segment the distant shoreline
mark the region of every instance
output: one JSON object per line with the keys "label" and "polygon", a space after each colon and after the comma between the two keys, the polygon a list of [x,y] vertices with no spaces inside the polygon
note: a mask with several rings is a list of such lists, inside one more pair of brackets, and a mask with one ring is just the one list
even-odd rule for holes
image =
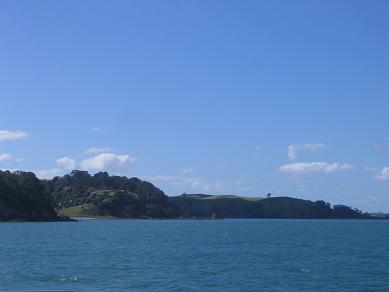
{"label": "distant shoreline", "polygon": [[89,216],[87,217],[71,217],[66,220],[24,220],[20,219],[0,220],[0,224],[3,223],[45,223],[68,222],[75,223],[73,222],[94,221],[216,221],[243,220],[247,221],[254,220],[282,220],[305,221],[352,221],[356,220],[361,221],[378,221],[389,220],[389,218],[382,218],[378,217],[374,218],[314,218],[219,218],[215,219],[207,218],[130,218],[108,217],[93,217]]}
{"label": "distant shoreline", "polygon": [[362,221],[371,220],[389,220],[389,218],[382,218],[378,217],[370,218],[243,218],[245,217],[239,218],[193,218],[187,217],[189,218],[126,218],[114,217],[88,216],[84,217],[80,216],[81,217],[71,217],[69,218],[75,221],[101,221],[105,220],[120,221],[212,221],[235,220],[305,220],[313,220],[317,221],[328,220],[364,220]]}
{"label": "distant shoreline", "polygon": [[101,220],[159,220],[164,219],[187,220],[257,219],[389,219],[389,214],[380,212],[374,213],[367,213],[355,208],[344,205],[333,205],[322,200],[314,201],[284,196],[282,197],[273,196],[269,193],[259,197],[252,197],[237,195],[183,194],[179,196],[170,197],[151,183],[135,177],[110,176],[107,172],[100,172],[92,175],[85,171],[74,170],[62,177],[56,177],[51,180],[40,180],[31,172],[21,172],[0,171],[0,185],[2,189],[0,195],[0,220],[10,222],[49,222],[72,221]]}

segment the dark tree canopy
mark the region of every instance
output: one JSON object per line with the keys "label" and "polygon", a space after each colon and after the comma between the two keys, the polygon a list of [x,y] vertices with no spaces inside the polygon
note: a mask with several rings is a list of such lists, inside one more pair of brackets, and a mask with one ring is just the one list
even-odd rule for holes
{"label": "dark tree canopy", "polygon": [[52,198],[47,193],[41,181],[31,172],[27,172],[17,171],[12,173],[9,171],[0,171],[0,220],[9,220],[16,219],[27,220],[56,219],[57,216],[55,211],[52,206]]}

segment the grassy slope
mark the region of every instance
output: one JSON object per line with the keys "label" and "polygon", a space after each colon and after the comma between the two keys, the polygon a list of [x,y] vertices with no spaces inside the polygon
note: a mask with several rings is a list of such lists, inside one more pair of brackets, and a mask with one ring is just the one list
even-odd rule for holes
{"label": "grassy slope", "polygon": [[241,199],[251,201],[258,201],[263,199],[263,197],[253,197],[234,195],[213,195],[193,194],[187,194],[183,196],[185,197],[194,199],[205,200],[211,200],[230,199]]}
{"label": "grassy slope", "polygon": [[229,199],[241,199],[249,201],[258,201],[264,199],[261,197],[248,197],[244,196],[230,195],[211,195],[208,197],[200,198],[198,199],[208,200],[212,200]]}
{"label": "grassy slope", "polygon": [[67,208],[62,209],[57,213],[60,215],[70,217],[79,217],[90,216],[93,214],[89,214],[88,209],[86,205],[77,205],[79,206],[75,206]]}

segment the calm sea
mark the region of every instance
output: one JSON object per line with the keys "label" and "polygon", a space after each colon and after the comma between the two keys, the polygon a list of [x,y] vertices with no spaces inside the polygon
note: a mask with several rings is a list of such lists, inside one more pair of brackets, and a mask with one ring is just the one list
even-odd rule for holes
{"label": "calm sea", "polygon": [[0,223],[0,291],[29,290],[109,291],[389,291],[389,221],[327,220],[269,220],[161,221],[112,220],[108,221],[86,221],[75,223]]}

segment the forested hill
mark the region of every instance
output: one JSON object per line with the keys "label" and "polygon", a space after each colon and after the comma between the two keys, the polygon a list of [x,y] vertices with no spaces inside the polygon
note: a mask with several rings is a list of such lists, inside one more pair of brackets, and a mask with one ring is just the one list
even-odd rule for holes
{"label": "forested hill", "polygon": [[56,209],[61,213],[70,216],[109,216],[123,218],[175,218],[181,215],[180,211],[161,190],[150,183],[136,178],[130,178],[119,176],[109,176],[107,172],[102,172],[92,175],[85,171],[74,170],[70,173],[62,177],[56,177],[50,180],[44,182],[47,192],[53,197]]}
{"label": "forested hill", "polygon": [[51,198],[45,190],[43,183],[32,173],[19,171],[12,173],[9,171],[0,171],[0,221],[9,220],[45,221],[52,220],[64,220],[58,217],[53,207]]}
{"label": "forested hill", "polygon": [[[342,219],[358,219],[371,218],[371,216],[356,209],[341,205],[332,206],[324,201],[312,201],[286,197],[260,198],[233,196],[215,196],[200,194],[186,194],[175,197],[169,197],[151,183],[135,178],[130,178],[119,176],[111,176],[104,172],[91,175],[87,172],[75,170],[63,176],[41,181],[32,173],[19,171],[12,173],[8,171],[0,171],[0,220],[64,220],[62,215],[71,217],[86,216],[102,216],[122,218],[212,218],[297,218],[306,219],[310,218],[321,219],[335,218]],[[61,216],[57,217],[57,211]]]}
{"label": "forested hill", "polygon": [[214,216],[217,218],[280,218],[303,219],[358,219],[369,218],[369,215],[358,210],[342,205],[336,205],[332,207],[330,204],[323,201],[312,202],[312,201],[286,197],[260,198],[233,196],[213,196],[201,194],[183,194],[183,195],[171,198],[174,203],[178,205],[182,212],[184,217],[208,218]]}

